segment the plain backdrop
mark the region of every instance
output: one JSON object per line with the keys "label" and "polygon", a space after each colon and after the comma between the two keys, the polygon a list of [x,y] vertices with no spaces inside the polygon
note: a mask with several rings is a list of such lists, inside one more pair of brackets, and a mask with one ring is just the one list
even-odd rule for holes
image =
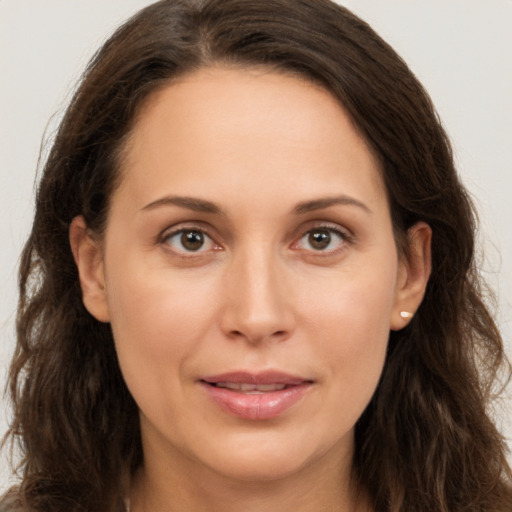
{"label": "plain backdrop", "polygon": [[[497,292],[499,300],[498,321],[504,335],[509,356],[512,351],[512,153],[512,0],[348,0],[341,1],[373,26],[403,57],[431,95],[452,140],[460,173],[476,201],[481,219],[480,246],[486,257],[481,270]],[[0,387],[4,385],[8,363],[14,344],[14,321],[16,300],[16,274],[19,255],[31,223],[35,174],[42,137],[50,138],[76,82],[88,59],[117,25],[140,8],[152,2],[146,0],[0,0]],[[512,401],[509,397],[503,405],[498,420],[504,433],[512,439]],[[7,454],[0,454],[0,491],[9,484]],[[6,430],[9,414],[7,401],[0,396],[0,436]]]}

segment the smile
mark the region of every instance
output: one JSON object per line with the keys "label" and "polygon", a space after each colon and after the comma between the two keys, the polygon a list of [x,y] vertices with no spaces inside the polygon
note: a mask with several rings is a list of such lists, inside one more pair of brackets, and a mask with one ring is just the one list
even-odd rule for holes
{"label": "smile", "polygon": [[275,418],[283,414],[301,400],[314,383],[312,380],[296,377],[279,372],[267,372],[256,374],[245,372],[234,372],[200,379],[201,385],[215,405],[225,412],[243,419],[254,420],[265,420]]}
{"label": "smile", "polygon": [[268,392],[275,391],[279,391],[288,387],[284,384],[256,384],[246,383],[224,382],[219,382],[217,383],[213,383],[212,385],[219,388],[224,388],[236,391],[255,394]]}

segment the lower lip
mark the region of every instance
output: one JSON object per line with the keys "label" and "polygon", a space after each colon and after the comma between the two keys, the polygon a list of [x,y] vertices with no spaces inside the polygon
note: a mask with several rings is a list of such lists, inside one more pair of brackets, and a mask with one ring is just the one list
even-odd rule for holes
{"label": "lower lip", "polygon": [[282,414],[300,400],[311,386],[310,382],[288,387],[282,390],[258,393],[245,393],[232,390],[225,388],[216,387],[203,382],[203,386],[212,398],[223,410],[240,418],[254,420],[265,420],[275,418]]}

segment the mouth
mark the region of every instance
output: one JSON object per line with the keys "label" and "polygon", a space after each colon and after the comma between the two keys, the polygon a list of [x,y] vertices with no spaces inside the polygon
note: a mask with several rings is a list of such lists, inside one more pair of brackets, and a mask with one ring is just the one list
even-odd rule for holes
{"label": "mouth", "polygon": [[273,371],[254,374],[247,372],[234,372],[202,378],[200,382],[208,395],[218,407],[225,412],[243,419],[256,420],[265,420],[278,417],[300,401],[314,384],[313,380]]}
{"label": "mouth", "polygon": [[215,387],[228,389],[234,391],[246,393],[251,394],[256,394],[276,391],[280,391],[290,386],[283,384],[255,384],[247,383],[225,382],[209,383]]}
{"label": "mouth", "polygon": [[301,384],[305,382],[311,382],[313,380],[275,370],[268,370],[255,373],[247,371],[236,371],[224,373],[217,375],[203,377],[201,380],[211,385],[222,387],[232,386],[234,389],[243,386],[248,390],[252,387],[257,387],[261,388],[265,386],[292,386]]}

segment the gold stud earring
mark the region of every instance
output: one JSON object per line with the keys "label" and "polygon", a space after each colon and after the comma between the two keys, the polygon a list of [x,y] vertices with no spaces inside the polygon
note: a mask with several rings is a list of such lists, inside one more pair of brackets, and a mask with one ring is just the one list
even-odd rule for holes
{"label": "gold stud earring", "polygon": [[412,317],[413,315],[413,313],[406,311],[402,311],[401,310],[400,315],[403,319],[408,319]]}

